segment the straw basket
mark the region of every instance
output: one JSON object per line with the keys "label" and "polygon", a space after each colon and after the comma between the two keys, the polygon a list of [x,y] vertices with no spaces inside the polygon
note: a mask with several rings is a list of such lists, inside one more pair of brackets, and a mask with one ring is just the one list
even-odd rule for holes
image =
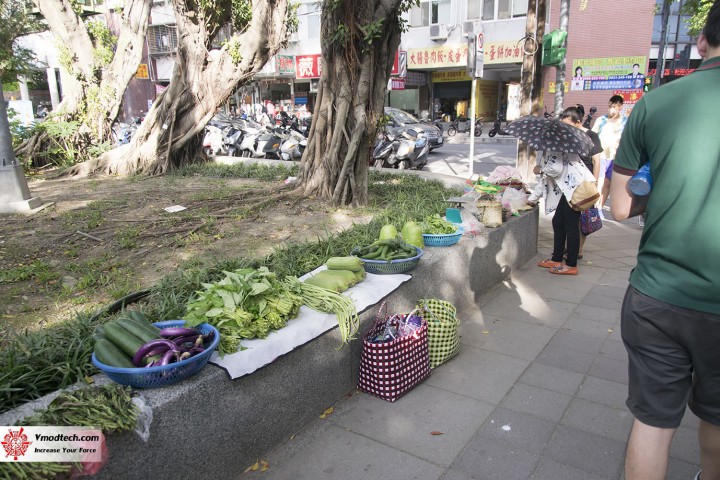
{"label": "straw basket", "polygon": [[492,200],[478,200],[477,205],[481,222],[487,227],[491,227],[492,228],[501,226],[503,222],[502,204],[500,202]]}
{"label": "straw basket", "polygon": [[443,363],[458,353],[460,346],[458,329],[459,325],[459,321],[456,316],[456,308],[449,302],[443,300],[433,299],[421,299],[416,307],[421,313],[421,317],[427,322],[428,328],[428,332],[430,367],[432,369]]}

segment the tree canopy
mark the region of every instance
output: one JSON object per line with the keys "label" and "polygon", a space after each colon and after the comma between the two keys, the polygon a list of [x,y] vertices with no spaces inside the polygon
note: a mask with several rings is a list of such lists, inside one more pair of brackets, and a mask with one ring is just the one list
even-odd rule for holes
{"label": "tree canopy", "polygon": [[33,54],[28,50],[19,46],[15,41],[17,38],[37,30],[38,24],[28,13],[23,2],[19,0],[0,0],[0,75],[3,81],[13,81],[16,74],[26,72],[32,64]]}

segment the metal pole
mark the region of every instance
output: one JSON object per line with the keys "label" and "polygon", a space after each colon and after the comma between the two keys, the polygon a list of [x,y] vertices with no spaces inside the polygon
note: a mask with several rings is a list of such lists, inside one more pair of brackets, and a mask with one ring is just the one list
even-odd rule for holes
{"label": "metal pole", "polygon": [[[564,57],[560,64],[556,68],[556,91],[554,112],[556,116],[559,116],[563,109],[564,91],[564,87],[566,75],[566,57]],[[569,20],[569,6],[570,0],[561,0],[559,30],[567,32]],[[562,47],[567,48],[567,36]]]}
{"label": "metal pole", "polygon": [[468,178],[471,178],[474,172],[474,160],[475,128],[476,106],[476,92],[477,78],[473,75],[471,85],[471,99],[470,114],[471,120],[470,139],[469,162],[469,171]]}
{"label": "metal pole", "polygon": [[661,79],[664,75],[665,51],[667,42],[668,24],[670,12],[670,5],[673,0],[664,0],[662,8],[661,27],[661,36],[658,48],[658,59],[656,67],[656,71],[653,82],[653,88],[660,87]]}

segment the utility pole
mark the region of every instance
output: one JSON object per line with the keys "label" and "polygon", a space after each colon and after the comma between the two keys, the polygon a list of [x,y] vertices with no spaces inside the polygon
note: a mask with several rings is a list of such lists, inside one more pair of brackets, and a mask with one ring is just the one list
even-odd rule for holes
{"label": "utility pole", "polygon": [[[541,65],[542,51],[541,47],[545,29],[546,8],[546,0],[528,0],[528,10],[526,20],[526,35],[523,46],[524,54],[521,75],[521,97],[520,112],[521,116],[539,113],[540,105],[539,99],[542,92],[542,70]],[[526,182],[533,178],[532,170],[536,160],[536,151],[528,146],[526,142],[519,140],[516,167]]]}
{"label": "utility pole", "polygon": [[22,167],[18,163],[14,154],[6,107],[2,90],[2,86],[0,82],[0,213],[28,212],[42,205],[42,200],[38,197],[32,198],[27,185]]}
{"label": "utility pole", "polygon": [[[566,74],[566,58],[564,55],[560,63],[556,68],[556,90],[554,111],[556,116],[559,116],[563,109],[564,89]],[[568,32],[569,16],[569,6],[570,0],[561,0],[560,13],[559,30],[562,32]],[[563,48],[567,48],[567,37],[565,37],[565,41],[563,43]]]}
{"label": "utility pole", "polygon": [[661,16],[661,36],[658,48],[658,59],[653,84],[654,89],[660,86],[661,80],[664,75],[665,53],[667,38],[667,34],[670,11],[670,5],[675,0],[663,0]]}

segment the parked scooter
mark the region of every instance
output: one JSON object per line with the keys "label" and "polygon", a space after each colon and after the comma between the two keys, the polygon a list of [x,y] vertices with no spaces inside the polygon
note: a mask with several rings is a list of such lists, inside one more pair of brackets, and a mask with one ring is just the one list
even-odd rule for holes
{"label": "parked scooter", "polygon": [[[458,132],[463,133],[469,133],[471,129],[471,123],[469,118],[462,118],[458,117],[452,122],[448,128],[448,136],[455,136]],[[482,117],[476,117],[475,121],[475,125],[474,136],[478,137],[482,135],[483,125],[482,121]]]}
{"label": "parked scooter", "polygon": [[[379,167],[380,164],[384,167],[400,169],[413,169],[421,170],[426,164],[429,151],[429,146],[428,141],[421,129],[408,128],[401,131],[394,136],[388,133],[383,134],[386,135],[375,148],[374,153],[374,166]],[[386,152],[390,141],[390,151]],[[375,152],[377,152],[377,160],[375,157]]]}
{"label": "parked scooter", "polygon": [[203,150],[207,156],[215,156],[221,154],[225,154],[225,144],[222,130],[216,126],[208,124],[205,128],[205,134],[203,138]]}
{"label": "parked scooter", "polygon": [[385,130],[384,130],[378,134],[378,138],[374,147],[370,164],[374,168],[379,169],[385,166],[389,166],[389,157],[394,154],[395,147],[397,146],[395,143],[395,136]]}
{"label": "parked scooter", "polygon": [[502,124],[505,120],[504,116],[499,112],[497,112],[496,118],[493,125],[487,135],[492,138],[498,134],[503,135],[511,135],[502,129]]}
{"label": "parked scooter", "polygon": [[285,131],[285,138],[280,147],[280,155],[283,160],[290,161],[298,161],[302,156],[302,154],[306,146],[307,142],[306,138],[300,133],[292,128],[287,128]]}

